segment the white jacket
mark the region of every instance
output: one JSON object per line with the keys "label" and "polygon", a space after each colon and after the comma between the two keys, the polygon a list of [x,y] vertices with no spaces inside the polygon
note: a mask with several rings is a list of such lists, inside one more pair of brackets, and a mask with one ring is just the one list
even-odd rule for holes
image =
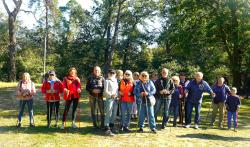
{"label": "white jacket", "polygon": [[118,88],[119,90],[117,79],[115,78],[109,78],[105,80],[104,85],[104,96],[107,98],[111,98],[112,95],[116,95],[117,98],[118,94]]}

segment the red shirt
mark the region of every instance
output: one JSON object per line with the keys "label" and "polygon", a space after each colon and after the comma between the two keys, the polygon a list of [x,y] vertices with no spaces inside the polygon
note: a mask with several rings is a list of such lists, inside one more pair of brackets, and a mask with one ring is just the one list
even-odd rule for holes
{"label": "red shirt", "polygon": [[135,100],[133,93],[134,87],[134,86],[133,82],[129,81],[125,82],[124,78],[123,80],[121,80],[120,86],[120,90],[123,94],[123,96],[121,96],[121,102],[129,102],[133,103]]}
{"label": "red shirt", "polygon": [[[59,81],[54,81],[54,85],[53,88],[51,87],[51,83],[48,81],[43,82],[41,89],[41,91],[44,95],[45,93],[45,100],[48,101],[56,101],[60,100],[60,96],[59,94],[63,92],[63,86],[61,82],[62,81],[57,80]],[[52,89],[53,89],[54,89],[54,93],[52,93],[48,92]]]}
{"label": "red shirt", "polygon": [[[81,85],[80,80],[78,77],[74,77],[68,76],[69,77],[65,77],[63,81],[64,93],[64,100],[70,100],[72,98],[80,98],[80,93],[77,92],[78,89],[81,89]],[[67,96],[67,90],[69,90],[69,94]]]}

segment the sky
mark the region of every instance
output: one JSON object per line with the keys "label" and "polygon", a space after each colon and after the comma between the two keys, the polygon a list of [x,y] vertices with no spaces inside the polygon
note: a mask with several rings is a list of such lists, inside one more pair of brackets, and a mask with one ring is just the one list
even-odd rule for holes
{"label": "sky", "polygon": [[[27,28],[32,28],[33,26],[36,22],[36,21],[33,15],[31,14],[26,13],[21,11],[18,15],[18,20],[22,21],[23,25],[29,27]],[[83,8],[89,10],[90,10],[93,5],[93,4],[92,0],[76,0],[82,7]],[[29,0],[23,0],[23,2],[21,8],[21,9],[25,10],[29,10],[28,5]],[[14,10],[13,9],[14,4],[12,0],[6,0],[6,2],[8,5],[10,10]],[[7,15],[6,11],[3,5],[2,1],[0,1],[0,12],[1,12]],[[59,6],[65,6],[66,4],[69,0],[58,0],[59,4]]]}

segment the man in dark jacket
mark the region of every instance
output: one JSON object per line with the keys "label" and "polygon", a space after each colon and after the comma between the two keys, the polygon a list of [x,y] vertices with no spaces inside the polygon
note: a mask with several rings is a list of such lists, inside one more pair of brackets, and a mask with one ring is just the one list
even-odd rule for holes
{"label": "man in dark jacket", "polygon": [[95,66],[93,70],[93,74],[89,77],[86,86],[86,90],[88,91],[89,97],[89,101],[91,109],[91,114],[94,128],[97,128],[97,119],[98,119],[96,115],[96,104],[98,104],[99,109],[101,116],[101,128],[104,128],[104,103],[103,99],[104,81],[105,79],[103,78],[101,74],[101,70],[99,66]]}
{"label": "man in dark jacket", "polygon": [[157,115],[160,110],[162,105],[163,105],[163,117],[162,124],[161,128],[164,129],[168,122],[169,116],[169,109],[171,101],[171,96],[174,91],[174,84],[171,78],[168,77],[168,69],[164,68],[163,67],[161,74],[161,78],[157,79],[155,83],[156,90],[156,94],[157,102],[155,108],[155,117],[157,117]]}

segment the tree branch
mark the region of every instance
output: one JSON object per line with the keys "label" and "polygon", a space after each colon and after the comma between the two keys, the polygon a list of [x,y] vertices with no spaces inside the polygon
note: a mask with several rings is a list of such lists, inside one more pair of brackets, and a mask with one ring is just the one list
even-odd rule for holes
{"label": "tree branch", "polygon": [[2,0],[4,6],[8,14],[10,14],[11,13],[5,1],[6,0]]}
{"label": "tree branch", "polygon": [[32,11],[20,9],[20,11],[27,13],[31,13],[34,17],[37,22],[38,20],[35,15]]}

